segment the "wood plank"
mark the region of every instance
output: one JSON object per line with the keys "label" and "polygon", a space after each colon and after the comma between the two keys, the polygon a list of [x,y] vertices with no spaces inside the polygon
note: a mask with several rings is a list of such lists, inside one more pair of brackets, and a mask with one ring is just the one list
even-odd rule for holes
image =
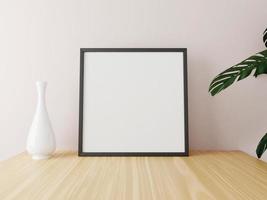
{"label": "wood plank", "polygon": [[193,151],[190,157],[77,157],[77,152],[63,152],[58,152],[51,159],[38,161],[32,160],[25,152],[8,160],[0,162],[0,199],[18,199],[23,200],[40,199],[94,199],[135,200],[166,199],[170,200],[175,199],[199,199],[207,200],[211,199],[222,200],[228,199],[243,200],[247,199],[260,200],[267,199],[267,163],[256,159],[242,152],[237,151],[225,152],[199,151]]}

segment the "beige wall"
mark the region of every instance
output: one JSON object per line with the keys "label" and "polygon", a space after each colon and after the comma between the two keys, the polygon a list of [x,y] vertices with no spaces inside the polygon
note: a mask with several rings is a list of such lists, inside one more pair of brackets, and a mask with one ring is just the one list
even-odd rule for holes
{"label": "beige wall", "polygon": [[62,0],[0,0],[0,6],[0,113],[0,158],[2,159],[24,150],[27,133],[34,113],[36,101],[35,80],[48,80],[47,105],[56,135],[58,148],[77,149],[78,111],[79,55],[79,47],[188,47],[189,87],[190,147],[196,149],[240,149],[253,154],[259,138],[267,131],[267,76],[262,76],[257,79],[252,78],[242,81],[216,97],[210,97],[207,91],[209,83],[216,74],[254,53],[263,49],[262,33],[267,26],[266,0],[201,0],[197,1],[189,0]]}

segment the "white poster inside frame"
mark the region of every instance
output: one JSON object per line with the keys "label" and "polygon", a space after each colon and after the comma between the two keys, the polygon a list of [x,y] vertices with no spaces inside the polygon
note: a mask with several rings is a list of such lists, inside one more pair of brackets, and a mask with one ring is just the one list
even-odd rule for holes
{"label": "white poster inside frame", "polygon": [[131,49],[127,48],[121,49],[89,48],[81,50],[80,89],[79,149],[79,155],[82,156],[150,156],[188,156],[187,106],[187,82],[186,49],[182,48],[153,48]]}

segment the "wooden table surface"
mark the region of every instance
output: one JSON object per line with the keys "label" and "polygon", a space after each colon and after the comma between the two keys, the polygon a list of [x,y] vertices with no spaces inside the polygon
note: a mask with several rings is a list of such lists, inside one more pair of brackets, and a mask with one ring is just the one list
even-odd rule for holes
{"label": "wooden table surface", "polygon": [[197,200],[201,199],[205,200],[214,199],[219,200],[238,199],[267,200],[267,163],[256,159],[244,153],[238,151],[228,152],[200,152],[196,151],[191,153],[191,157],[77,157],[77,153],[73,152],[57,152],[53,158],[46,160],[37,161],[33,160],[25,153],[20,154],[8,160],[0,162],[0,200],[11,199],[28,200],[57,199],[68,200],[66,199],[100,200],[104,199],[111,200],[148,200],[152,199],[169,200],[185,200],[189,199]]}

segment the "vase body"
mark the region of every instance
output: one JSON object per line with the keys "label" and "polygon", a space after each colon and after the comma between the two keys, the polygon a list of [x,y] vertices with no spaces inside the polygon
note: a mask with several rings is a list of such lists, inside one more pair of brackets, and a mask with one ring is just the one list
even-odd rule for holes
{"label": "vase body", "polygon": [[38,101],[36,110],[27,140],[27,149],[28,153],[32,156],[33,159],[45,159],[50,157],[55,150],[55,138],[54,134],[48,114],[46,107],[45,96],[46,88],[47,84],[46,82],[38,81],[36,83],[38,95]]}

